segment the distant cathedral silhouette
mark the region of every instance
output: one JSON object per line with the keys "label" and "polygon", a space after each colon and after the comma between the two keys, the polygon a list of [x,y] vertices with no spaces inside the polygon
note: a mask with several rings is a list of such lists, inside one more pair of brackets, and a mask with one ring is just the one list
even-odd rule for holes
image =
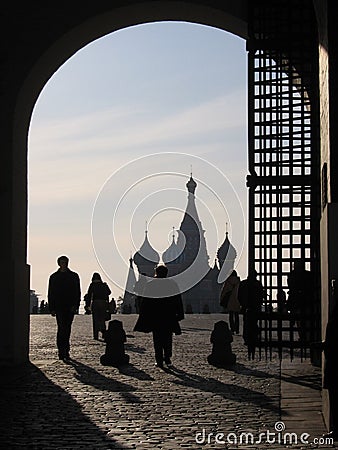
{"label": "distant cathedral silhouette", "polygon": [[[186,185],[188,192],[188,200],[182,223],[177,231],[178,237],[175,243],[175,232],[173,232],[171,245],[162,253],[162,261],[169,269],[168,276],[177,278],[179,287],[181,282],[183,286],[191,285],[187,290],[183,287],[181,291],[185,313],[203,313],[220,312],[219,298],[220,290],[224,281],[232,272],[237,254],[229,239],[227,230],[224,242],[217,251],[217,257],[210,268],[204,231],[197,211],[195,200],[195,192],[197,184],[191,175]],[[148,230],[146,230],[144,241],[138,251],[129,260],[129,266],[122,307],[122,312],[134,313],[139,311],[135,300],[137,295],[141,294],[148,277],[153,277],[155,267],[160,263],[161,257],[151,245],[148,238]],[[138,274],[138,279],[136,279],[133,263],[137,266]],[[193,282],[194,277],[198,279],[197,283]],[[188,276],[192,280],[191,284]]]}

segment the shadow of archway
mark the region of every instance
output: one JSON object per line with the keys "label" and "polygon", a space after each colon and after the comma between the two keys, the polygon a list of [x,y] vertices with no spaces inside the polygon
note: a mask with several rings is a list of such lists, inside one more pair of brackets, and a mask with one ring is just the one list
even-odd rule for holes
{"label": "shadow of archway", "polygon": [[86,444],[87,448],[124,449],[125,447],[111,439],[86,416],[79,405],[70,394],[48,379],[42,371],[32,364],[28,364],[15,373],[2,374],[1,385],[0,413],[2,418],[0,422],[0,448],[17,449],[30,448],[38,450],[71,448],[75,450],[82,447]]}

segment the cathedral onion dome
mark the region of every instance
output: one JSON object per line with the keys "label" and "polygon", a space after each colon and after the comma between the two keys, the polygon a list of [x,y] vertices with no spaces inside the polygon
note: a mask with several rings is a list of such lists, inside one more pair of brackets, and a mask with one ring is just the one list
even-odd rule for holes
{"label": "cathedral onion dome", "polygon": [[133,258],[134,262],[137,266],[139,269],[140,267],[141,266],[151,266],[153,267],[157,265],[160,259],[159,255],[153,248],[150,244],[147,236],[148,232],[146,230],[145,234],[145,238],[143,243],[139,250],[135,254]]}
{"label": "cathedral onion dome", "polygon": [[186,184],[186,188],[187,187],[189,193],[194,194],[195,192],[195,191],[197,184],[193,178],[192,179],[192,174],[189,180]]}
{"label": "cathedral onion dome", "polygon": [[162,255],[162,260],[164,264],[173,263],[174,263],[177,258],[179,257],[180,253],[178,245],[176,244],[174,234],[173,236],[171,245],[166,249]]}
{"label": "cathedral onion dome", "polygon": [[221,266],[225,260],[229,249],[230,243],[228,236],[228,232],[226,232],[226,237],[223,243],[219,249],[218,248],[217,254],[218,260]]}
{"label": "cathedral onion dome", "polygon": [[217,252],[217,255],[220,266],[222,266],[225,260],[235,260],[237,253],[235,249],[230,242],[229,238],[228,237],[228,232],[226,232],[226,237],[223,243]]}

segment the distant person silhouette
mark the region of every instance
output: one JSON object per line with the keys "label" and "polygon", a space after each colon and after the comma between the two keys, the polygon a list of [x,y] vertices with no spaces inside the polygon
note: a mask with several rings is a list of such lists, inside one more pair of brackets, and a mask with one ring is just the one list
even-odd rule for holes
{"label": "distant person silhouette", "polygon": [[234,269],[223,285],[220,296],[220,303],[223,307],[225,312],[229,312],[229,317],[230,329],[232,333],[239,334],[239,313],[241,309],[241,306],[238,299],[238,293],[240,282],[240,278]]}
{"label": "distant person silhouette", "polygon": [[163,368],[163,362],[168,366],[171,366],[172,348],[172,342],[173,332],[177,335],[182,333],[179,323],[184,317],[183,305],[181,296],[178,290],[177,284],[172,280],[166,278],[168,273],[168,268],[163,265],[158,265],[155,270],[155,277],[148,282],[140,299],[140,313],[133,331],[148,332],[152,332],[156,364],[158,367]]}
{"label": "distant person silhouette", "polygon": [[80,304],[81,297],[80,280],[78,274],[72,271],[68,268],[69,260],[68,256],[60,256],[57,260],[59,268],[56,272],[50,275],[48,286],[48,305],[51,316],[56,317],[57,325],[57,346],[59,359],[66,361],[70,359],[70,342],[71,328],[75,313],[77,312]]}
{"label": "distant person silhouette", "polygon": [[207,357],[209,364],[213,365],[217,367],[226,367],[232,365],[236,362],[236,355],[232,353],[231,344],[233,340],[232,332],[229,329],[228,323],[222,320],[214,323],[214,328],[211,334],[210,341],[213,344],[212,349],[212,353]]}
{"label": "distant person silhouette", "polygon": [[299,330],[299,337],[301,341],[310,341],[311,315],[314,311],[314,289],[313,276],[310,271],[306,270],[304,262],[301,260],[295,260],[293,269],[290,273],[287,280],[289,290],[287,302],[287,308],[290,313],[300,316],[297,322]]}
{"label": "distant person silhouette", "polygon": [[277,309],[278,313],[286,313],[287,311],[287,299],[286,294],[284,290],[280,288],[281,289],[278,289],[276,298],[277,302]]}
{"label": "distant person silhouette", "polygon": [[325,339],[323,346],[325,359],[324,366],[324,371],[323,388],[328,390],[330,407],[330,431],[326,436],[338,441],[338,385],[337,381],[338,377],[337,359],[338,341],[338,304],[336,303],[331,313],[326,328]]}
{"label": "distant person silhouette", "polygon": [[102,365],[109,366],[113,366],[117,367],[129,363],[129,355],[126,354],[125,351],[126,334],[123,328],[123,325],[121,321],[115,319],[110,321],[109,321],[107,330],[104,339],[106,343],[106,347],[105,354],[101,356],[100,361]]}
{"label": "distant person silhouette", "polygon": [[112,293],[107,283],[102,281],[101,277],[99,273],[95,272],[93,274],[91,282],[88,288],[87,294],[85,296],[86,302],[85,309],[90,310],[92,314],[93,336],[95,340],[99,340],[99,332],[101,332],[103,338],[106,331],[106,321],[110,311],[109,300],[109,295]]}
{"label": "distant person silhouette", "polygon": [[248,348],[248,355],[249,359],[255,359],[255,352],[258,342],[259,333],[258,322],[259,313],[261,312],[264,296],[264,289],[262,283],[257,278],[257,271],[253,270],[248,276],[247,279],[240,281],[238,296],[241,306],[243,314],[243,335],[244,343]]}
{"label": "distant person silhouette", "polygon": [[88,298],[88,294],[85,294],[84,296],[85,308],[84,306],[85,310],[85,314],[87,315],[91,315],[92,311],[91,310],[90,302],[91,303]]}
{"label": "distant person silhouette", "polygon": [[46,300],[42,300],[40,304],[39,310],[40,314],[44,314],[48,313],[48,306],[47,302],[44,301]]}

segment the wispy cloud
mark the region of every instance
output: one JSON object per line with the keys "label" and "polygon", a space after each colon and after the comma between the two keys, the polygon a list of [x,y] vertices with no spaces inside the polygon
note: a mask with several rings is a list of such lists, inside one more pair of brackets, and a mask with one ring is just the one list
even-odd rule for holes
{"label": "wispy cloud", "polygon": [[[231,130],[243,127],[243,93],[233,91],[229,96],[225,96],[173,115],[162,117],[150,116],[149,111],[133,110],[119,111],[112,109],[97,112],[72,119],[63,119],[44,122],[32,123],[29,142],[30,172],[30,194],[32,203],[57,202],[77,200],[95,195],[105,179],[120,166],[132,159],[153,151],[166,151],[170,150],[186,151],[190,149],[193,154],[211,152],[221,145],[226,146],[225,134]],[[216,138],[218,131],[223,134]],[[229,104],[234,106],[229,109]]]}
{"label": "wispy cloud", "polygon": [[73,156],[78,154],[95,156],[99,152],[133,150],[137,148],[172,142],[179,146],[182,139],[198,140],[203,135],[245,126],[245,100],[243,92],[231,92],[230,94],[169,116],[156,115],[156,111],[150,111],[144,108],[120,111],[113,109],[108,109],[72,119],[62,119],[39,123],[35,128],[33,120],[30,141],[31,157],[40,156],[50,159]]}

